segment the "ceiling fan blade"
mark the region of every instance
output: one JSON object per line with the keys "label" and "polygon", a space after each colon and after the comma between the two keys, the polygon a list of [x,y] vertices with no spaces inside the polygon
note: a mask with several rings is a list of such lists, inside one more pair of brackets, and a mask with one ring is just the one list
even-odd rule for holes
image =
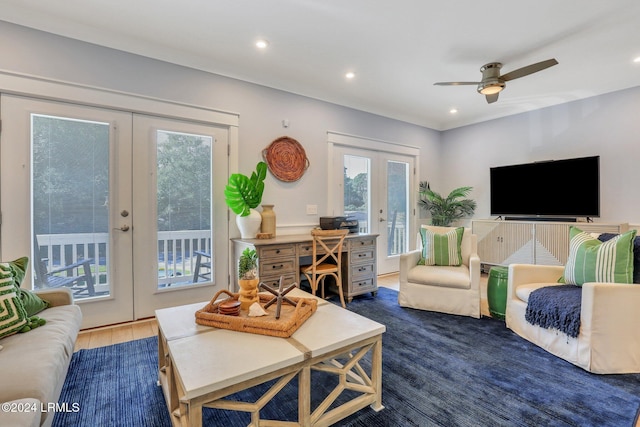
{"label": "ceiling fan blade", "polygon": [[486,95],[487,104],[488,103],[493,103],[497,101],[498,99],[499,93],[494,93],[496,94]]}
{"label": "ceiling fan blade", "polygon": [[512,80],[532,74],[558,64],[557,59],[548,59],[550,60],[543,61],[520,68],[505,74],[500,77],[501,80],[506,81]]}
{"label": "ceiling fan blade", "polygon": [[444,86],[448,86],[467,85],[477,85],[481,83],[479,82],[436,82],[438,83],[434,83],[434,85]]}

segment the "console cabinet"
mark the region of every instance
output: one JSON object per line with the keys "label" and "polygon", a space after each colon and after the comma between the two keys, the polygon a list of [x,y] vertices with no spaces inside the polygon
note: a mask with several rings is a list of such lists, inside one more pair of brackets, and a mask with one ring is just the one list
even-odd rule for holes
{"label": "console cabinet", "polygon": [[[293,235],[277,236],[272,239],[232,239],[234,248],[234,257],[232,269],[233,274],[232,279],[233,289],[237,289],[237,264],[242,251],[246,248],[254,248],[258,255],[259,280],[272,287],[277,287],[281,275],[286,286],[292,283],[300,283],[300,265],[310,264],[312,253],[312,239],[310,234],[303,235]],[[376,241],[378,234],[350,234],[344,239],[342,265],[343,291],[346,301],[350,302],[354,296],[367,293],[377,294]]]}
{"label": "console cabinet", "polygon": [[628,224],[617,224],[574,222],[520,221],[480,220],[472,220],[472,232],[478,237],[478,253],[481,263],[491,265],[508,265],[514,263],[553,265],[565,265],[568,257],[569,247],[569,227],[575,226],[588,233],[622,233],[628,230]]}

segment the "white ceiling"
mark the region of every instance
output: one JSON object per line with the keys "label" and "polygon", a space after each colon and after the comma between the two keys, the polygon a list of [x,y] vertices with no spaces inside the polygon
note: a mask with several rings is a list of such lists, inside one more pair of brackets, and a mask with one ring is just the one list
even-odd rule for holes
{"label": "white ceiling", "polygon": [[[640,0],[520,0],[466,0],[444,1],[422,0],[9,0],[0,0],[0,19],[57,34],[279,89],[440,130],[444,130],[640,85],[640,64],[632,61],[640,55]],[[496,103],[488,104],[473,86],[441,87],[432,84],[439,81],[480,81],[482,64],[497,61],[503,63],[503,73],[550,58],[556,58],[560,64],[541,72],[509,82]],[[258,37],[270,41],[269,48],[261,52],[253,46]],[[348,71],[355,71],[356,77],[348,82],[343,76]],[[455,115],[448,112],[452,107],[459,110]]]}

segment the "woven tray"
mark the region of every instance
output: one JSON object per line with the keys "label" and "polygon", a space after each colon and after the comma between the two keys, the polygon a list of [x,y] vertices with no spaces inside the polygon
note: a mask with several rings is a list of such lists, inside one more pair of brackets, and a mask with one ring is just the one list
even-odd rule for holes
{"label": "woven tray", "polygon": [[[231,298],[237,299],[240,295],[221,289],[206,306],[195,313],[196,323],[203,325],[243,332],[286,338],[290,337],[317,309],[317,300],[308,298],[288,297],[297,303],[295,307],[283,302],[281,306],[280,318],[275,320],[276,305],[275,303],[266,309],[268,315],[259,317],[249,317],[246,311],[242,311],[238,317],[218,314],[218,304],[226,300],[217,301],[222,294],[226,294]],[[259,294],[260,302],[263,306],[274,297],[270,294]]]}
{"label": "woven tray", "polygon": [[273,175],[278,179],[285,182],[293,182],[300,179],[310,164],[304,149],[300,143],[294,139],[286,136],[275,139],[262,153],[263,157]]}

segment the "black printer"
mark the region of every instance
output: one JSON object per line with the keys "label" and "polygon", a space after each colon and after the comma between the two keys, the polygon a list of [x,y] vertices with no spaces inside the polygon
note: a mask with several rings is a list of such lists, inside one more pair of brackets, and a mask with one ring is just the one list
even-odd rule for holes
{"label": "black printer", "polygon": [[321,229],[326,230],[344,229],[348,229],[350,233],[358,233],[358,221],[355,217],[341,216],[332,216],[330,217],[320,217],[320,225]]}

